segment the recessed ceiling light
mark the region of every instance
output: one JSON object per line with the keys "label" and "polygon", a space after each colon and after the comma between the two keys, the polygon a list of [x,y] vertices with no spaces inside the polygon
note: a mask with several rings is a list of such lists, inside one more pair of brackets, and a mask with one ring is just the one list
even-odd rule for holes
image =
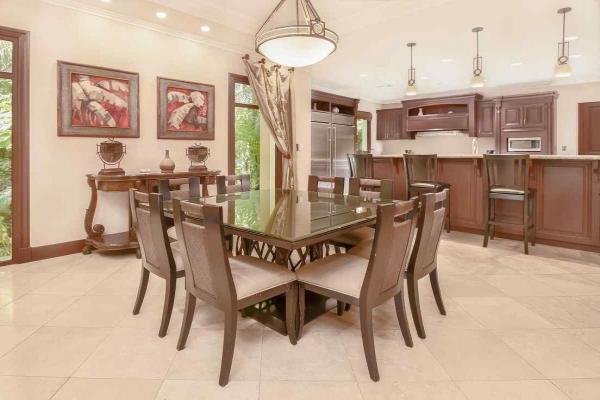
{"label": "recessed ceiling light", "polygon": [[443,61],[441,62],[448,63],[453,62],[453,59],[451,58],[445,58],[441,60]]}
{"label": "recessed ceiling light", "polygon": [[574,54],[569,57],[571,58],[580,58],[583,56],[580,54]]}
{"label": "recessed ceiling light", "polygon": [[360,76],[358,77],[364,78],[368,77],[368,74],[364,73],[362,73],[358,75]]}
{"label": "recessed ceiling light", "polygon": [[522,65],[522,62],[514,62],[509,65],[512,67],[517,67]]}
{"label": "recessed ceiling light", "polygon": [[156,17],[160,19],[165,19],[167,16],[166,12],[161,11],[157,11],[159,12],[156,12]]}
{"label": "recessed ceiling light", "polygon": [[422,80],[429,80],[429,77],[425,76],[419,78]]}
{"label": "recessed ceiling light", "polygon": [[112,1],[110,0],[100,0],[105,3],[109,3]]}
{"label": "recessed ceiling light", "polygon": [[201,26],[201,31],[204,32],[209,32],[211,30],[210,26],[206,25],[202,25],[204,26]]}
{"label": "recessed ceiling light", "polygon": [[569,36],[565,37],[565,41],[573,41],[578,39],[578,36],[574,35],[573,36]]}

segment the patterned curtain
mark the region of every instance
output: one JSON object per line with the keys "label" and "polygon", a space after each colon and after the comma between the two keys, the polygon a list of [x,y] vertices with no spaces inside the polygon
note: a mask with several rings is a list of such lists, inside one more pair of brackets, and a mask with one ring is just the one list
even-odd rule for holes
{"label": "patterned curtain", "polygon": [[283,189],[296,189],[296,159],[294,148],[292,101],[292,85],[293,69],[285,69],[278,65],[269,65],[263,60],[256,63],[251,62],[247,55],[243,59],[248,75],[249,81],[255,95],[260,111],[270,130],[275,141],[276,146],[283,156]]}

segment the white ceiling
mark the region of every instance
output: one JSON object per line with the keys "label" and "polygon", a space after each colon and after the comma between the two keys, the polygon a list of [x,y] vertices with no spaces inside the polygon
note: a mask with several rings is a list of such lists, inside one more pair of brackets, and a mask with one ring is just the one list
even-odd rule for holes
{"label": "white ceiling", "polygon": [[[578,54],[580,58],[572,58],[573,75],[561,82],[570,83],[600,80],[600,0],[312,0],[328,27],[341,35],[338,50],[326,60],[312,67],[313,87],[341,94],[382,103],[400,100],[404,97],[409,59],[406,42],[415,41],[414,56],[419,94],[430,94],[469,89],[473,57],[475,52],[475,38],[470,29],[480,25],[485,29],[480,35],[480,52],[483,57],[484,73],[487,87],[552,82],[558,42],[561,34],[561,19],[555,10],[568,5],[574,9],[567,17],[567,36],[575,35],[580,38],[571,42],[571,55]],[[198,25],[206,23],[211,25],[210,39],[214,41],[226,41],[235,48],[253,49],[253,36],[279,0],[148,0],[155,5],[197,19]],[[100,7],[116,7],[119,0]],[[293,6],[294,0],[287,0]]]}

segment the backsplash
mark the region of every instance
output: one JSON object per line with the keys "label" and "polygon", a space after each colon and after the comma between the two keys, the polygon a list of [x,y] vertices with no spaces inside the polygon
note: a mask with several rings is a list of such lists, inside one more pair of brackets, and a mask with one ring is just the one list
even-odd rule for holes
{"label": "backsplash", "polygon": [[[473,138],[462,132],[458,131],[440,131],[436,132],[418,133],[415,140],[400,140],[374,141],[374,154],[402,154],[408,149],[418,154],[434,153],[439,154],[472,154],[472,142]],[[495,138],[476,138],[478,150],[478,154],[482,154],[489,150],[495,150]]]}

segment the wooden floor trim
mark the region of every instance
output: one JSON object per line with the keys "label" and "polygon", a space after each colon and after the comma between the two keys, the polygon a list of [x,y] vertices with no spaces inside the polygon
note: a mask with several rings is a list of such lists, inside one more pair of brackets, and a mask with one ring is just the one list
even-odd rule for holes
{"label": "wooden floor trim", "polygon": [[54,244],[35,247],[31,247],[31,257],[29,261],[37,261],[57,257],[64,256],[81,252],[84,245],[84,240],[76,240],[74,241],[66,242]]}

